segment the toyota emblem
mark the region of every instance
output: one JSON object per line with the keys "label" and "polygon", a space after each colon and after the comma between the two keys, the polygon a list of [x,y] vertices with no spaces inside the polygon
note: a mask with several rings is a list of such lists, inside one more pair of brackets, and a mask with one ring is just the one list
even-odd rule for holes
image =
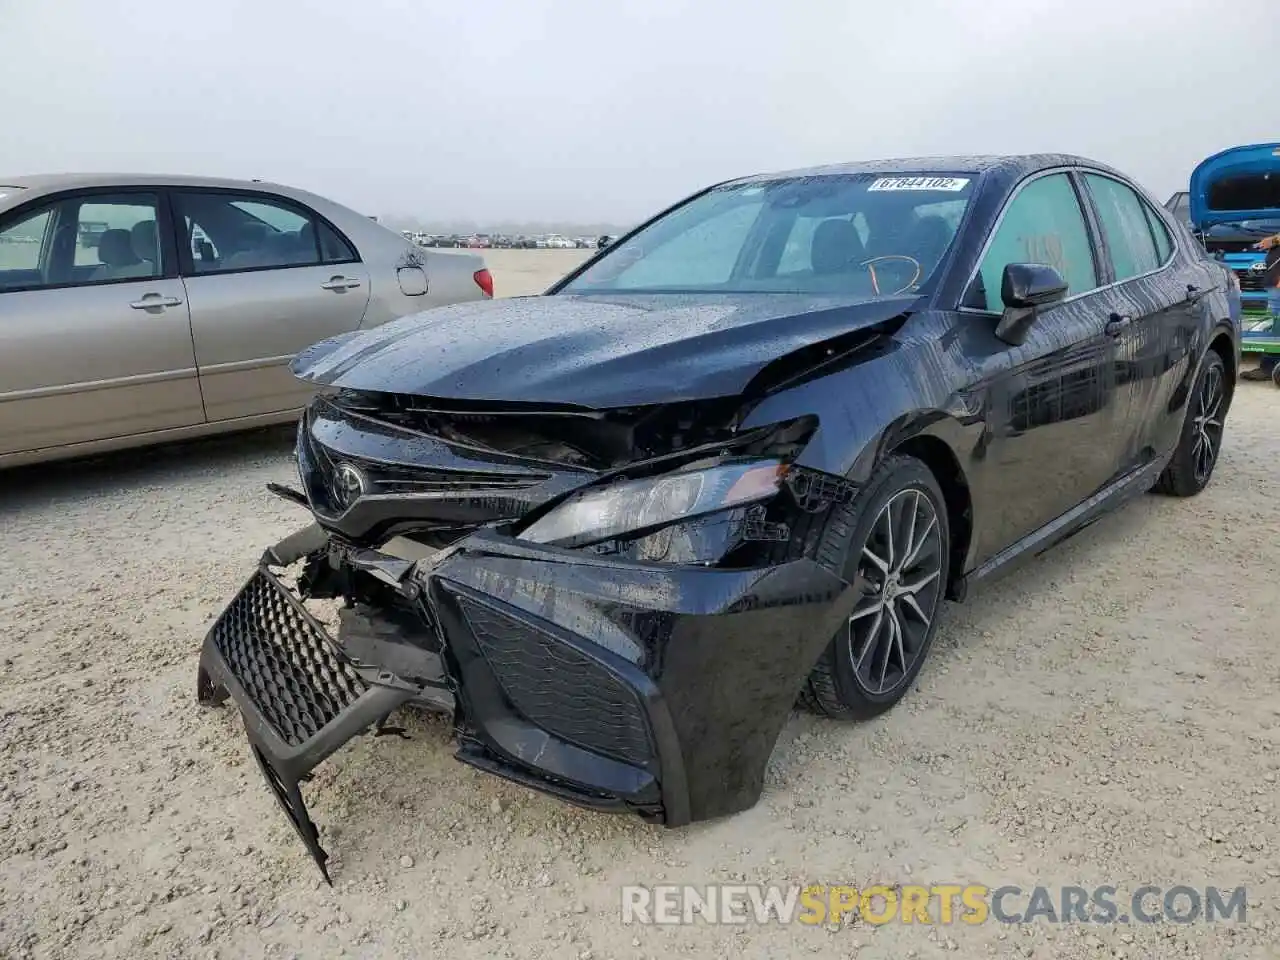
{"label": "toyota emblem", "polygon": [[1267,269],[1267,264],[1263,261],[1258,261],[1250,265],[1250,271],[1254,273],[1264,273]]}
{"label": "toyota emblem", "polygon": [[358,499],[365,491],[365,479],[361,472],[354,466],[348,463],[340,463],[335,467],[334,484],[334,492],[337,505],[342,508],[348,507]]}

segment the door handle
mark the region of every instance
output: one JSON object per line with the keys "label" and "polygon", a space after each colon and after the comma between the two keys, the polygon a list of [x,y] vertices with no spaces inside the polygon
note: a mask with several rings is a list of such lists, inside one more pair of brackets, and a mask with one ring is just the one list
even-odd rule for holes
{"label": "door handle", "polygon": [[163,297],[157,294],[147,294],[140,299],[129,304],[131,308],[141,310],[158,309],[179,306],[183,302],[180,298],[172,297]]}
{"label": "door handle", "polygon": [[1118,336],[1131,325],[1132,319],[1130,316],[1116,314],[1112,313],[1104,329],[1106,334],[1113,337]]}
{"label": "door handle", "polygon": [[357,279],[340,276],[335,276],[328,281],[321,284],[322,288],[330,291],[341,292],[350,289],[356,288],[361,285],[361,281]]}

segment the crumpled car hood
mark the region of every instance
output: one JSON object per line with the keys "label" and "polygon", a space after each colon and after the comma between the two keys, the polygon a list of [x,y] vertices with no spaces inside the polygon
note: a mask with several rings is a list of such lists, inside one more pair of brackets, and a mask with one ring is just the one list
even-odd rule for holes
{"label": "crumpled car hood", "polygon": [[869,300],[824,296],[746,294],[742,295],[557,295],[469,302],[435,309],[374,328],[327,339],[298,354],[290,369],[303,381],[336,388],[474,400],[557,403],[603,408],[736,395],[770,362],[803,347],[892,319],[912,309],[918,296]]}

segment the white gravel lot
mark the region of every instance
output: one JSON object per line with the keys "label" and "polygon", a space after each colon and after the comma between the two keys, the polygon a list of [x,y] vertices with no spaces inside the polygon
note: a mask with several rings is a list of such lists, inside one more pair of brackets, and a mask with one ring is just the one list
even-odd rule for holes
{"label": "white gravel lot", "polygon": [[[293,481],[287,429],[0,477],[0,957],[544,957],[551,958],[766,957],[1280,957],[1280,830],[1275,783],[1280,767],[1280,700],[1278,690],[1280,392],[1269,384],[1242,383],[1228,423],[1226,447],[1210,490],[1190,502],[1146,496],[1024,570],[951,607],[918,687],[898,709],[868,725],[844,726],[797,714],[783,732],[760,805],[735,818],[676,831],[569,807],[457,764],[442,721],[411,716],[411,740],[359,738],[320,767],[307,793],[331,854],[335,888],[325,887],[259,777],[234,712],[194,704],[197,650],[205,629],[269,544],[305,522],[305,513],[264,492],[267,480]],[[1019,926],[637,927],[620,924],[618,888],[624,883],[778,882],[1116,885],[1122,899],[1140,884],[1248,887],[1250,906],[1246,923],[1140,926]]]}

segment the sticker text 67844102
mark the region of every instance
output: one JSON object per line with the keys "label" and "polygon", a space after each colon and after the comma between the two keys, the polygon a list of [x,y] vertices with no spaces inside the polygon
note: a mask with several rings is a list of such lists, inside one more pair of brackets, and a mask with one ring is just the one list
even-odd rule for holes
{"label": "sticker text 67844102", "polygon": [[883,177],[875,180],[868,187],[868,191],[931,191],[960,192],[970,183],[970,178],[952,177]]}

